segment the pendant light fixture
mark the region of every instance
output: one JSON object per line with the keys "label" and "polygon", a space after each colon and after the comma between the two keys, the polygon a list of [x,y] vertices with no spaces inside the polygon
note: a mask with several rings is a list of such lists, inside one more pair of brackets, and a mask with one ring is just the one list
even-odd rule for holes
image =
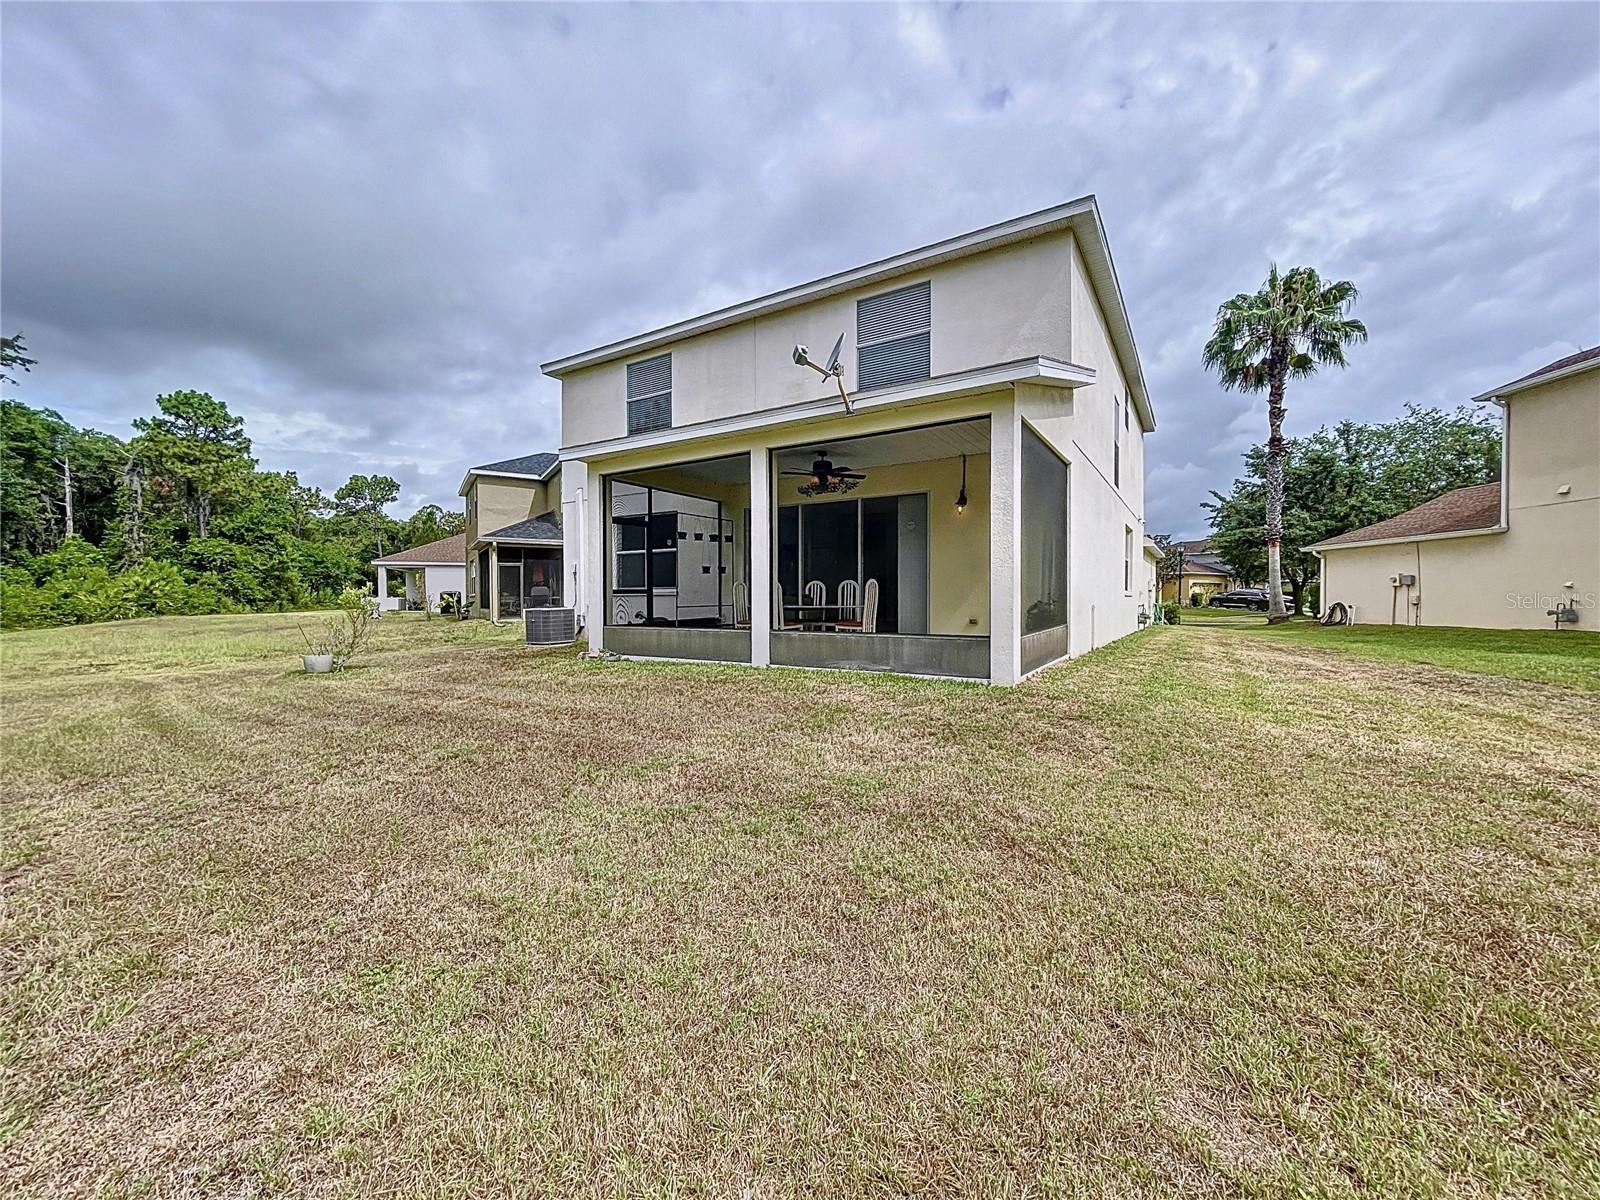
{"label": "pendant light fixture", "polygon": [[961,488],[956,501],[956,510],[958,514],[963,513],[968,504],[968,499],[966,487],[967,479],[967,454],[961,454],[962,474]]}

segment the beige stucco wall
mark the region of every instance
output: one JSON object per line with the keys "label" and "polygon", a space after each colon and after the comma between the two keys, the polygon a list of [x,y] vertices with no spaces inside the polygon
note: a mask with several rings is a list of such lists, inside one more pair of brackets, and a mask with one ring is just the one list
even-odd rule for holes
{"label": "beige stucco wall", "polygon": [[1226,590],[1228,583],[1227,575],[1185,572],[1181,580],[1184,591],[1180,598],[1178,591],[1179,579],[1169,579],[1163,582],[1161,588],[1161,599],[1165,602],[1178,601],[1187,605],[1190,594],[1198,591],[1204,593]]}
{"label": "beige stucco wall", "polygon": [[[947,263],[679,341],[638,357],[650,357],[670,350],[673,356],[673,424],[678,426],[801,403],[836,394],[815,372],[793,364],[792,346],[805,343],[820,360],[840,333],[847,333],[843,355],[846,388],[856,390],[855,305],[858,299],[924,280],[931,280],[930,370],[936,376],[1039,355],[1084,362],[1074,356],[1074,291],[1087,285],[1072,234],[1064,231]],[[562,445],[586,444],[626,435],[626,361],[618,361],[574,372],[562,379]]]}
{"label": "beige stucco wall", "polygon": [[[1119,401],[1126,405],[1129,393],[1102,315],[1093,299],[1086,268],[1075,244],[1069,248],[1072,270],[1072,343],[1074,360],[1097,371],[1096,383],[1070,392],[1028,384],[1016,384],[1016,405],[1023,419],[1071,467],[1070,572],[1071,606],[1068,653],[1078,655],[1138,629],[1137,614],[1146,597],[1137,580],[1144,536],[1144,436],[1136,414],[1127,420],[1121,434],[1122,462],[1120,485],[1113,483],[1114,420]],[[1133,529],[1136,586],[1124,589],[1125,530]]]}
{"label": "beige stucco wall", "polygon": [[[475,615],[488,615],[477,604],[478,593],[473,564],[478,552],[473,548],[481,533],[489,533],[521,520],[563,508],[562,470],[558,467],[545,482],[489,475],[475,475],[470,478],[466,492],[466,521],[465,525],[467,556],[463,583],[469,610]],[[494,608],[498,579],[492,571],[490,578],[490,612]],[[569,570],[564,586],[572,586],[576,583]]]}
{"label": "beige stucco wall", "polygon": [[467,546],[471,546],[481,535],[559,507],[561,494],[559,479],[553,478],[548,483],[490,476],[475,476],[467,489]]}
{"label": "beige stucco wall", "polygon": [[[1509,528],[1500,533],[1328,550],[1323,555],[1323,605],[1338,601],[1355,607],[1358,623],[1389,623],[1393,611],[1397,623],[1492,628],[1550,628],[1554,624],[1546,612],[1558,603],[1573,602],[1580,608],[1579,630],[1600,631],[1600,371],[1593,371],[1511,396],[1507,421]],[[1387,580],[1399,572],[1417,575],[1417,587],[1396,591]]]}

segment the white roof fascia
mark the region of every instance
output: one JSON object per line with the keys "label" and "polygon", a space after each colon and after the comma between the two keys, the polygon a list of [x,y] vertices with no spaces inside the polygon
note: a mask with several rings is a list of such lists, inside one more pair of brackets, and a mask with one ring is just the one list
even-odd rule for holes
{"label": "white roof fascia", "polygon": [[1360,541],[1330,544],[1319,543],[1303,548],[1317,554],[1341,550],[1425,541],[1442,540],[1502,533],[1508,531],[1504,524],[1492,527],[1427,534],[1391,537]]}
{"label": "white roof fascia", "polygon": [[1577,363],[1562,369],[1524,379],[1472,397],[1472,402],[1498,402],[1507,397],[1532,388],[1600,368],[1600,357],[1588,361]]}

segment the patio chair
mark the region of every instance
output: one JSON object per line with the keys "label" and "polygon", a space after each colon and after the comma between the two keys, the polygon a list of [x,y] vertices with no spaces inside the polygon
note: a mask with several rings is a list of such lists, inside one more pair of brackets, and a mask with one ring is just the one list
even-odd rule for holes
{"label": "patio chair", "polygon": [[803,591],[803,597],[805,605],[820,606],[826,605],[826,587],[821,581],[813,580],[805,584]]}
{"label": "patio chair", "polygon": [[797,619],[791,619],[785,593],[780,584],[778,588],[779,604],[779,620],[780,628],[784,630],[800,630],[804,628],[803,624]]}
{"label": "patio chair", "polygon": [[750,625],[750,613],[747,587],[744,581],[738,579],[733,586],[733,599],[734,623],[736,627],[746,627]]}
{"label": "patio chair", "polygon": [[838,617],[836,623],[840,628],[859,628],[861,615],[860,604],[860,585],[856,580],[848,579],[840,583],[838,589]]}
{"label": "patio chair", "polygon": [[[871,633],[876,632],[879,597],[879,583],[874,577],[866,581],[862,602],[858,611],[858,619],[842,619],[837,622],[837,626],[841,631]],[[841,584],[841,604],[845,603],[843,594],[845,585]],[[854,581],[845,581],[852,585]]]}
{"label": "patio chair", "polygon": [[879,602],[879,584],[876,578],[867,580],[864,591],[862,614],[861,632],[868,633],[876,633]]}

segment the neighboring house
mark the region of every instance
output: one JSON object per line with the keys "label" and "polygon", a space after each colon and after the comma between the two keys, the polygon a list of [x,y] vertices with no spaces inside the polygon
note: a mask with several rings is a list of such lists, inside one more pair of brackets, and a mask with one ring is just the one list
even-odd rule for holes
{"label": "neighboring house", "polygon": [[1172,543],[1183,551],[1179,576],[1163,581],[1161,598],[1163,602],[1190,603],[1197,597],[1202,601],[1211,594],[1244,585],[1235,579],[1229,566],[1212,551],[1210,538]]}
{"label": "neighboring house", "polygon": [[1142,604],[1148,616],[1153,616],[1158,599],[1159,567],[1164,555],[1162,547],[1153,539],[1146,536],[1143,543],[1143,585],[1141,591],[1143,597]]}
{"label": "neighboring house", "polygon": [[[587,624],[590,646],[631,656],[897,671],[1013,683],[1048,663],[1134,632],[1142,602],[1144,437],[1155,426],[1135,345],[1094,197],[1085,198],[543,364],[562,385],[562,459],[568,557],[581,582],[567,598]],[[840,339],[838,379],[796,361],[797,344],[823,365]]]}
{"label": "neighboring house", "polygon": [[561,503],[561,464],[555,453],[538,453],[469,468],[457,492],[465,498],[466,523],[464,551],[469,612],[496,620],[518,620],[524,608],[559,605],[570,588],[564,567]]}
{"label": "neighboring house", "polygon": [[1600,346],[1562,359],[1473,399],[1498,405],[1503,415],[1502,481],[1454,490],[1387,520],[1307,546],[1321,559],[1321,604],[1344,603],[1356,622],[1496,628],[1552,627],[1551,609],[1570,606],[1580,629],[1596,629],[1600,599]]}
{"label": "neighboring house", "polygon": [[[381,610],[391,611],[400,609],[421,610],[424,596],[429,607],[437,611],[445,594],[452,593],[459,605],[465,598],[465,536],[458,534],[373,560],[377,573],[377,595]],[[404,598],[389,596],[389,574],[392,570],[403,574],[405,593]]]}

